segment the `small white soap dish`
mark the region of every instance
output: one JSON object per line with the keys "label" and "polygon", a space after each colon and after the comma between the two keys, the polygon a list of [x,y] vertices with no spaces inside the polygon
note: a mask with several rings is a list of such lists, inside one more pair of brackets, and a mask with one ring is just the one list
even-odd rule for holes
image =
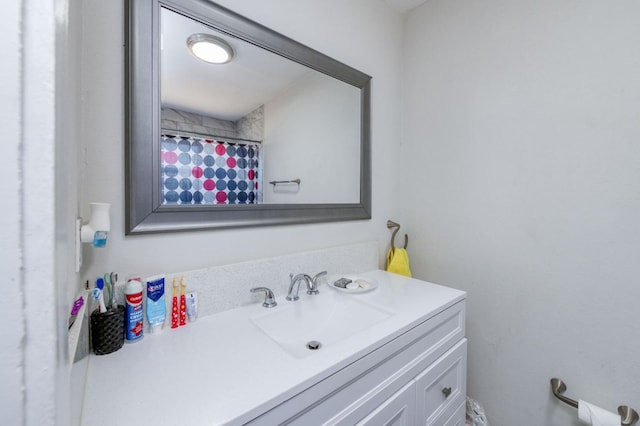
{"label": "small white soap dish", "polygon": [[[338,291],[346,293],[362,293],[371,291],[377,288],[378,284],[376,280],[359,276],[344,276],[339,279],[329,283],[329,286]],[[345,285],[343,280],[342,283],[338,282],[343,279],[346,279],[348,281]]]}

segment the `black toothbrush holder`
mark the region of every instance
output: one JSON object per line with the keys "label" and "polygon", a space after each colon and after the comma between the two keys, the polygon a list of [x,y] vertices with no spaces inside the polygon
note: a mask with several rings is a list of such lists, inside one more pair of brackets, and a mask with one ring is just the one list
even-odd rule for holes
{"label": "black toothbrush holder", "polygon": [[94,310],[90,316],[91,330],[91,343],[93,352],[97,355],[105,355],[119,350],[124,345],[125,318],[124,314],[125,310],[124,306],[118,306],[117,309],[111,309],[101,314],[98,309]]}

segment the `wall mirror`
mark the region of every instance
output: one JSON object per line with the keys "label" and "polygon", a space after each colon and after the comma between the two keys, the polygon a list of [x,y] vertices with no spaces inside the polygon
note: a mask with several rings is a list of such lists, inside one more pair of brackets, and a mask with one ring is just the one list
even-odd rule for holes
{"label": "wall mirror", "polygon": [[[370,132],[370,77],[365,74],[216,4],[203,0],[129,0],[127,20],[126,143],[126,234],[369,219],[371,207]],[[205,45],[205,53],[217,47],[230,56],[222,59],[195,57],[203,41],[211,41],[213,46]]]}

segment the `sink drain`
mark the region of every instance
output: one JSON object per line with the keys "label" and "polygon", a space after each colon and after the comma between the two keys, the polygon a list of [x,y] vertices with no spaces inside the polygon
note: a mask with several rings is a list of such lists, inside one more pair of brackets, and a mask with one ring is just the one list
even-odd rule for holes
{"label": "sink drain", "polygon": [[313,341],[309,341],[306,345],[307,349],[312,350],[316,350],[320,349],[321,345],[322,344],[318,341],[312,340]]}

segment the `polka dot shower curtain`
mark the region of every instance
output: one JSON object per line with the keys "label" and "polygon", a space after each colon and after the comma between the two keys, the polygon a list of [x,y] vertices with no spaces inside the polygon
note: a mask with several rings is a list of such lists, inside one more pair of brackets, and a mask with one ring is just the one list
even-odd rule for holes
{"label": "polka dot shower curtain", "polygon": [[262,199],[259,166],[261,162],[259,158],[260,149],[259,144],[235,143],[211,139],[202,139],[184,136],[162,135],[161,150],[162,204],[192,204],[201,205],[224,204],[258,204]]}

